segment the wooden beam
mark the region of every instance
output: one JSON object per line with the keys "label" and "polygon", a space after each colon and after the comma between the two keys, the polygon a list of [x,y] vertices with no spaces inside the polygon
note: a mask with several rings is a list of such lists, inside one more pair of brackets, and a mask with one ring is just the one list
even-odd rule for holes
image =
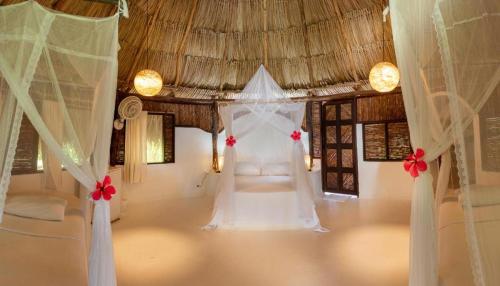
{"label": "wooden beam", "polygon": [[[327,101],[335,99],[345,99],[352,98],[369,97],[382,96],[390,94],[400,94],[402,88],[398,87],[390,92],[382,93],[372,90],[363,90],[344,93],[335,94],[327,96],[313,96],[309,95],[301,97],[288,98],[285,100],[289,100],[293,102],[318,102]],[[231,99],[221,98],[206,99],[186,98],[177,98],[169,96],[160,96],[148,97],[137,94],[133,94],[117,90],[117,95],[119,98],[133,95],[138,97],[144,101],[150,101],[166,103],[189,104],[196,104],[209,105],[213,103],[214,101],[220,104],[235,104],[235,100]],[[279,99],[274,102],[281,102]]]}
{"label": "wooden beam", "polygon": [[219,125],[218,106],[216,101],[214,100],[211,106],[211,117],[212,149],[212,167],[215,172],[220,172],[219,168],[218,155],[218,135]]}
{"label": "wooden beam", "polygon": [[263,24],[264,28],[263,43],[264,62],[264,66],[268,69],[269,69],[268,60],[268,50],[269,42],[268,44],[269,39],[268,30],[268,25],[267,20],[268,22],[267,7],[267,0],[263,0],[263,7],[262,5],[263,11]]}
{"label": "wooden beam", "polygon": [[312,106],[313,102],[307,102],[306,105],[306,118],[307,128],[309,143],[309,171],[311,171],[313,164],[314,155],[313,142],[313,138],[315,134],[313,132],[313,122]]}
{"label": "wooden beam", "polygon": [[[390,94],[400,94],[402,88],[398,87],[392,91],[383,93],[378,92],[374,90],[370,90],[356,91],[344,93],[335,94],[327,96],[308,96],[287,98],[286,101],[299,102],[320,102],[339,99],[350,99],[354,98],[367,97],[382,96]],[[233,101],[235,100],[225,100],[225,102],[218,101],[222,104],[240,104]],[[268,101],[267,103],[272,103],[283,102],[283,100],[276,100],[272,101]],[[248,100],[247,102],[243,102],[243,104],[249,104]]]}
{"label": "wooden beam", "polygon": [[304,37],[304,45],[306,53],[306,60],[308,69],[310,86],[315,86],[317,85],[314,79],[312,66],[311,59],[310,45],[309,38],[305,16],[304,5],[304,0],[299,0],[298,3],[301,16],[303,39]]}
{"label": "wooden beam", "polygon": [[183,70],[183,67],[181,67],[181,59],[185,52],[187,38],[192,29],[192,24],[195,13],[197,9],[198,1],[199,0],[193,0],[193,2],[191,10],[190,17],[182,38],[181,42],[176,52],[177,57],[176,58],[176,72],[175,87],[176,85],[177,87],[180,82],[181,78],[181,74]]}
{"label": "wooden beam", "polygon": [[[133,86],[133,80],[137,72],[136,68],[144,52],[148,53],[148,46],[147,48],[148,41],[146,40],[148,36],[149,35],[153,25],[151,24],[155,23],[161,10],[162,10],[160,5],[155,11],[152,18],[148,16],[149,11],[146,11],[145,14],[148,18],[147,24],[146,33],[141,45],[136,53],[134,59],[133,57],[133,62],[129,70],[127,80],[128,86]],[[160,4],[163,1],[159,1]]]}

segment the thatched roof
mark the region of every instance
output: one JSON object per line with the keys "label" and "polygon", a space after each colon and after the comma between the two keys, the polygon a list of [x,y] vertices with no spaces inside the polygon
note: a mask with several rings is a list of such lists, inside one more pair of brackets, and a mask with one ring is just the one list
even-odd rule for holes
{"label": "thatched roof", "polygon": [[[385,46],[386,60],[395,62],[390,23],[384,24],[385,42],[382,41],[382,12],[385,0],[149,0],[149,11],[147,0],[129,0],[130,18],[120,20],[119,90],[133,92],[133,78],[138,71],[147,67],[158,71],[163,77],[165,87],[161,94],[192,98],[230,98],[247,83],[260,64],[264,64],[283,89],[291,90],[290,96],[302,96],[310,93],[318,95],[338,93],[369,88],[367,81],[370,68],[382,58],[382,46]],[[96,17],[108,16],[116,12],[116,5],[80,0],[37,0],[43,5],[68,13]],[[21,0],[0,0],[0,4],[7,5]],[[149,29],[149,44],[145,39]]]}

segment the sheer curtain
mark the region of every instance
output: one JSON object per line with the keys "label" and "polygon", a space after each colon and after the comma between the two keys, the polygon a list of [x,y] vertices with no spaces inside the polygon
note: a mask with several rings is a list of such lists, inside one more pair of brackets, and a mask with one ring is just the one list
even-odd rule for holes
{"label": "sheer curtain", "polygon": [[[49,148],[46,144],[42,143],[42,147],[43,175],[43,184],[46,190],[51,190],[62,191],[62,166],[58,159],[49,150]],[[42,108],[42,116],[47,125],[47,126],[57,141],[61,141],[63,129],[62,118],[57,102],[49,101],[44,101]]]}
{"label": "sheer curtain", "polygon": [[[10,175],[10,171],[17,141],[22,113],[25,113],[50,151],[80,183],[90,191],[94,190],[96,181],[102,181],[107,171],[114,109],[117,72],[118,29],[118,15],[100,19],[79,17],[51,11],[32,1],[0,7],[0,78],[2,110],[0,125],[4,131],[0,137],[0,166],[2,173],[0,192],[2,207]],[[96,201],[93,220],[93,233],[89,263],[89,277],[90,285],[116,285],[109,213],[109,201]],[[43,105],[48,102],[60,112],[62,128],[60,137],[51,130],[50,124],[43,115]]]}
{"label": "sheer curtain", "polygon": [[126,124],[125,145],[124,177],[124,181],[128,183],[138,183],[142,182],[146,174],[147,160],[147,141],[148,119],[148,115],[146,111],[142,111],[140,115],[135,119],[127,120]]}
{"label": "sheer curtain", "polygon": [[[476,164],[470,161],[470,149],[466,150],[465,145],[479,139],[479,135],[468,136],[473,120],[498,85],[499,73],[498,35],[500,8],[496,0],[477,1],[471,0],[428,0],[416,1],[390,0],[393,35],[398,65],[401,72],[401,83],[412,143],[412,148],[423,148],[426,154],[424,160],[431,162],[446,151],[450,145],[454,143],[457,156],[467,235],[476,285],[498,285],[500,282],[493,269],[499,269],[498,260],[487,256],[498,256],[498,246],[485,245],[486,240],[479,239],[478,224],[474,220],[470,203],[469,189],[475,180],[471,180],[470,171]],[[433,186],[431,172],[424,172],[417,178],[412,199],[410,261],[410,286],[426,285],[433,286],[438,285],[438,255]],[[447,185],[440,177],[437,184],[440,189],[436,190],[439,198]],[[449,172],[449,165],[440,169],[441,174]],[[444,162],[448,165],[449,161],[446,155]]]}
{"label": "sheer curtain", "polygon": [[146,136],[147,144],[147,163],[162,163],[164,160],[164,153],[163,130],[163,115],[159,114],[148,114],[147,119],[147,132]]}

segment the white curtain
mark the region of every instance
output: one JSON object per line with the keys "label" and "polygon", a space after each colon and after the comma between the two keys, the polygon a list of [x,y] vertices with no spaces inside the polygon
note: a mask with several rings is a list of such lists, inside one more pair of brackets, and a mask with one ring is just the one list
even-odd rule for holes
{"label": "white curtain", "polygon": [[[307,174],[304,158],[304,147],[301,140],[291,140],[290,135],[295,131],[300,131],[304,115],[305,104],[291,102],[280,87],[262,65],[247,84],[240,95],[242,99],[235,103],[219,108],[221,116],[225,129],[226,138],[233,136],[237,141],[234,146],[226,146],[224,153],[224,163],[216,195],[213,217],[207,228],[213,228],[220,224],[231,225],[233,216],[235,183],[234,170],[238,157],[249,158],[248,154],[255,154],[256,149],[260,153],[274,154],[270,157],[261,156],[259,163],[269,163],[279,157],[284,158],[290,163],[292,176],[298,200],[299,216],[304,225],[319,231],[325,231],[318,222],[315,210],[314,195]],[[239,146],[238,141],[243,139],[256,130],[262,128],[269,130],[269,136],[260,138],[259,143]],[[273,135],[279,136],[285,140],[278,139],[273,142]]]}
{"label": "white curtain", "polygon": [[128,183],[141,183],[145,177],[147,169],[147,132],[148,116],[146,111],[142,111],[138,118],[126,121],[125,147],[124,176],[124,181]]}
{"label": "white curtain", "polygon": [[[62,169],[61,164],[54,154],[49,151],[49,148],[46,144],[42,143],[42,148],[43,174],[43,185],[46,190],[51,190],[62,191]],[[51,101],[43,101],[42,106],[42,117],[51,133],[59,143],[62,139],[63,127],[61,113],[57,102]]]}
{"label": "white curtain", "polygon": [[[19,4],[0,7],[0,79],[2,110],[0,125],[3,129],[0,138],[0,166],[2,173],[0,188],[0,196],[2,209],[8,184],[22,113],[25,113],[50,151],[80,183],[90,191],[94,190],[96,181],[102,181],[107,171],[116,90],[118,38],[118,15],[100,19],[79,17],[51,11],[33,1],[28,1]],[[92,286],[102,285],[111,286],[116,285],[109,213],[109,202],[100,201],[95,204],[89,271],[89,281]],[[53,133],[49,123],[43,115],[44,102],[50,102],[59,110],[62,123],[61,137]]]}
{"label": "white curtain", "polygon": [[[424,160],[431,162],[446,151],[451,143],[455,144],[462,193],[465,199],[464,208],[466,220],[466,228],[476,285],[499,285],[498,274],[494,274],[500,267],[493,259],[485,259],[485,256],[498,255],[498,248],[489,248],[490,254],[480,251],[485,242],[478,239],[477,225],[474,221],[468,193],[472,182],[467,172],[475,165],[466,159],[467,155],[463,142],[465,138],[475,138],[467,135],[473,119],[481,109],[498,85],[499,73],[499,42],[498,38],[500,6],[496,0],[477,1],[473,0],[428,0],[416,1],[390,0],[393,35],[398,65],[401,72],[401,83],[413,149],[422,148],[426,153]],[[410,270],[410,286],[438,286],[438,255],[434,200],[433,179],[430,172],[423,172],[416,180],[412,201],[411,221]],[[447,185],[439,179],[437,194],[439,199]],[[450,167],[445,165],[440,171],[446,175]],[[446,155],[444,162],[448,164],[450,160]]]}
{"label": "white curtain", "polygon": [[164,160],[164,153],[163,130],[163,115],[159,114],[148,114],[147,119],[147,132],[146,136],[147,144],[147,163],[162,163]]}

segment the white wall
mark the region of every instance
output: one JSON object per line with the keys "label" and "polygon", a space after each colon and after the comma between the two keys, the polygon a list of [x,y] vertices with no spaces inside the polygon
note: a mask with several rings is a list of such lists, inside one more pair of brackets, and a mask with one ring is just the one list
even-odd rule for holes
{"label": "white wall", "polygon": [[363,125],[359,124],[356,126],[358,167],[359,189],[360,198],[365,199],[386,199],[407,200],[411,200],[411,192],[413,188],[413,179],[408,173],[404,171],[402,162],[368,162],[363,160],[363,149],[362,126]]}
{"label": "white wall", "polygon": [[137,184],[123,184],[123,188],[129,203],[151,201],[168,198],[197,196],[202,194],[202,189],[198,187],[201,183],[206,172],[211,169],[212,151],[212,147],[211,134],[196,128],[187,128],[175,127],[175,163],[169,164],[158,164],[148,165],[146,178],[143,183]]}
{"label": "white wall", "polygon": [[[205,174],[211,170],[212,149],[211,134],[196,128],[187,128],[175,127],[175,154],[176,164],[163,164],[147,165],[147,176],[142,184],[123,184],[123,192],[129,203],[154,201],[159,199],[198,196],[203,194],[203,189],[198,187],[202,182]],[[367,199],[410,199],[413,180],[402,168],[402,162],[363,162],[362,130],[361,125],[357,125],[358,169],[360,198]],[[41,189],[42,183],[42,173],[22,175],[12,176],[9,191],[29,191]],[[73,193],[78,190],[78,184],[69,173],[63,171],[63,189]],[[219,154],[222,154],[225,143],[225,136],[222,132],[219,136]],[[306,150],[308,150],[308,134],[304,132],[302,137]],[[320,164],[315,162],[316,167]]]}

